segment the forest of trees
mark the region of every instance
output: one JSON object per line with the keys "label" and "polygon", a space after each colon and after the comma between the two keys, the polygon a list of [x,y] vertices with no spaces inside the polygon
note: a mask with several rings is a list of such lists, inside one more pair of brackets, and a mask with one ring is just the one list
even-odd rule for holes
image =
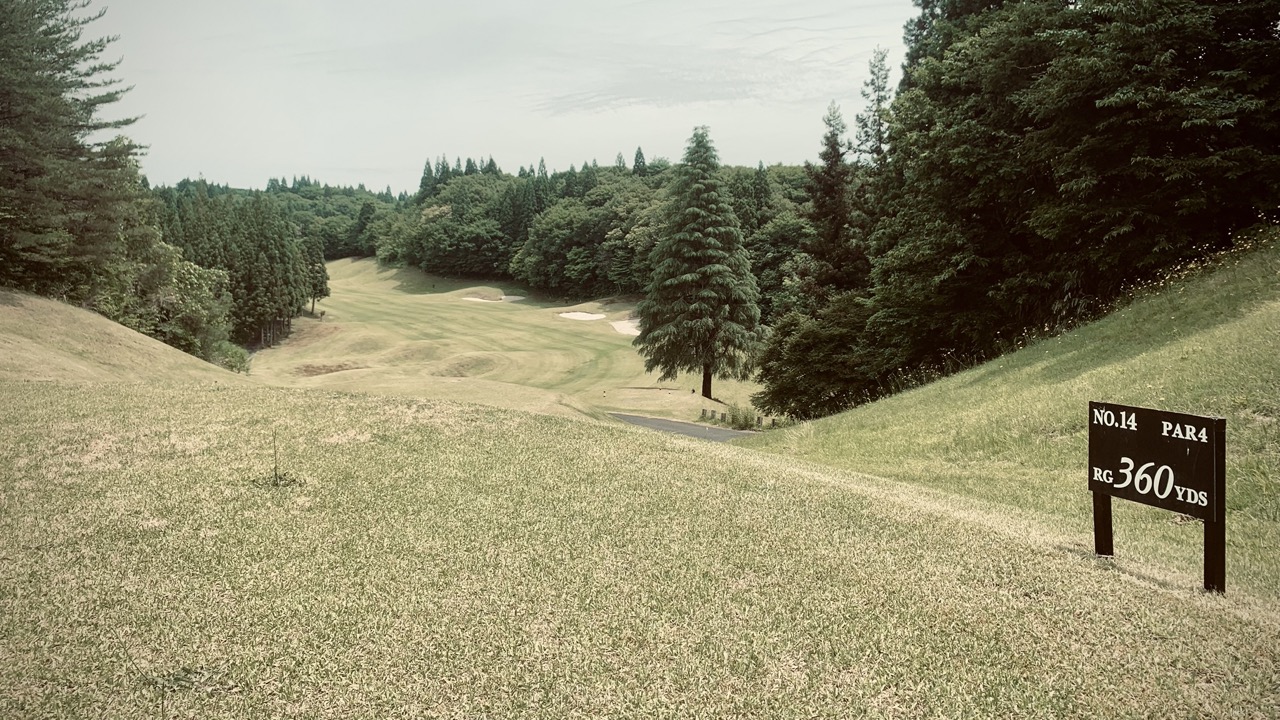
{"label": "forest of trees", "polygon": [[[492,157],[428,159],[414,194],[331,187],[305,177],[269,180],[264,191],[237,190],[197,180],[151,189],[137,171],[137,147],[123,137],[99,143],[88,140],[130,122],[102,120],[101,111],[120,96],[101,57],[107,43],[80,38],[93,19],[72,19],[80,3],[63,0],[5,0],[6,22],[0,24],[0,108],[7,130],[0,138],[0,285],[66,298],[207,359],[242,367],[245,347],[271,345],[287,333],[292,319],[329,293],[324,261],[357,256],[443,275],[512,281],[555,298],[633,296],[641,302],[642,350],[650,367],[711,376],[754,369],[763,389],[753,400],[765,412],[808,418],[840,411],[925,377],[957,369],[1102,313],[1135,286],[1227,247],[1249,226],[1280,220],[1280,0],[1131,0],[915,0],[921,12],[906,28],[907,53],[895,93],[886,51],[877,51],[851,122],[835,101],[827,108],[815,163],[731,168],[704,162],[711,139],[699,129],[682,163],[621,153],[607,166],[592,160],[551,172],[542,161],[504,172]],[[746,276],[725,286],[749,293],[756,315],[719,354],[681,356],[653,319],[664,317],[663,280],[686,237],[721,237]],[[693,170],[716,194],[715,223],[695,229],[682,224]]]}
{"label": "forest of trees", "polygon": [[1157,279],[1172,268],[1231,245],[1236,234],[1260,222],[1276,223],[1280,186],[1280,2],[1269,0],[1020,1],[917,0],[922,13],[907,29],[908,54],[897,96],[885,107],[873,87],[867,113],[858,117],[852,208],[841,214],[850,229],[837,252],[856,248],[868,257],[868,274],[831,283],[820,304],[779,319],[761,361],[762,409],[805,417],[830,413],[890,392],[907,376],[948,371],[1000,353],[1026,338],[1062,329],[1106,310],[1130,288]]}

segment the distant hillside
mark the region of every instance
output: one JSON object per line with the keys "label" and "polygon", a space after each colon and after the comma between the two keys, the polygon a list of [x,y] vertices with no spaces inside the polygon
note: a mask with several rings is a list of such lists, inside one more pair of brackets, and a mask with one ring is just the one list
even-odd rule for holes
{"label": "distant hillside", "polygon": [[[1091,399],[1227,418],[1229,568],[1257,573],[1261,589],[1280,594],[1280,566],[1273,556],[1280,543],[1280,245],[1273,231],[1252,250],[1228,257],[1218,268],[1171,281],[1163,288],[1142,293],[1130,304],[1102,320],[929,385],[839,415],[739,442],[753,448],[896,479],[993,503],[1001,512],[1028,513],[1049,520],[1056,529],[1086,537],[1090,527],[1090,496],[1086,490],[1087,404]],[[1196,573],[1200,556],[1200,532],[1170,513],[1122,502],[1117,520],[1120,553],[1150,554]]]}
{"label": "distant hillside", "polygon": [[53,300],[24,293],[0,289],[0,380],[31,380],[71,382],[141,382],[159,378],[201,380],[247,383],[247,379],[203,361],[91,312]]}

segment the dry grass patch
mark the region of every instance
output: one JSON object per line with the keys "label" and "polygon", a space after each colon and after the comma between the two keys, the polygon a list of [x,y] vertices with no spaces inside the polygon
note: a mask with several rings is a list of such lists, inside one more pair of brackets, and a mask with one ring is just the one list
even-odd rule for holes
{"label": "dry grass patch", "polygon": [[294,374],[303,377],[311,377],[346,371],[356,369],[364,369],[366,366],[353,363],[340,363],[333,365],[315,365],[307,364],[298,366],[294,371]]}
{"label": "dry grass patch", "polygon": [[[1280,714],[1280,611],[1274,602],[1238,593],[1220,599],[1119,569],[1028,534],[1013,521],[997,527],[972,520],[982,509],[946,495],[772,456],[589,422],[435,401],[264,388],[147,385],[125,396],[102,389],[0,382],[7,442],[0,446],[0,638],[0,716],[7,717],[721,717],[1195,717],[1228,708],[1245,718]],[[131,430],[110,472],[66,460],[65,452],[125,426]],[[301,486],[262,488],[249,482],[271,470],[274,434],[282,438],[280,468],[305,480]],[[203,453],[181,458],[165,451],[179,430],[208,444]]]}

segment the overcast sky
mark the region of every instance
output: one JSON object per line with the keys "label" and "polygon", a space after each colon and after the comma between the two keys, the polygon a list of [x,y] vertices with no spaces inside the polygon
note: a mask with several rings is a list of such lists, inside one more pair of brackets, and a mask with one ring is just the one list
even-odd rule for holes
{"label": "overcast sky", "polygon": [[123,60],[116,74],[132,91],[106,114],[145,116],[125,132],[149,149],[142,168],[154,185],[194,176],[238,187],[264,187],[268,178],[306,175],[329,184],[415,190],[425,161],[443,154],[480,159],[491,155],[506,172],[545,159],[552,171],[593,159],[608,166],[621,151],[629,166],[638,145],[648,158],[679,159],[694,126],[707,125],[724,164],[797,163],[817,157],[827,103],[837,101],[849,121],[864,105],[859,93],[873,49],[887,48],[895,84],[903,57],[902,26],[916,12],[910,0],[588,0],[443,2],[400,0],[96,0],[108,13],[89,28],[89,36],[119,35],[104,57]]}

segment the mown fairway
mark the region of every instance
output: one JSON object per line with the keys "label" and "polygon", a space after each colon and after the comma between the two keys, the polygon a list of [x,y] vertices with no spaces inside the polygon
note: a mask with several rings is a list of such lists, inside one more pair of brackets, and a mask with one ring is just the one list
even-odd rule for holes
{"label": "mown fairway", "polygon": [[[689,392],[700,383],[700,376],[663,383],[644,371],[643,361],[631,344],[633,336],[618,332],[611,323],[628,319],[634,305],[591,303],[568,306],[527,298],[513,302],[496,302],[505,295],[525,295],[521,290],[425,276],[418,271],[381,269],[371,260],[330,262],[332,297],[317,305],[327,313],[323,321],[297,320],[294,335],[278,347],[255,354],[252,366],[254,376],[272,384],[462,400],[502,407],[581,417],[617,410],[693,421],[704,407],[723,411],[726,407]],[[753,385],[717,380],[712,389],[719,400],[748,407]],[[597,320],[575,320],[559,316],[567,311],[606,316]]]}

